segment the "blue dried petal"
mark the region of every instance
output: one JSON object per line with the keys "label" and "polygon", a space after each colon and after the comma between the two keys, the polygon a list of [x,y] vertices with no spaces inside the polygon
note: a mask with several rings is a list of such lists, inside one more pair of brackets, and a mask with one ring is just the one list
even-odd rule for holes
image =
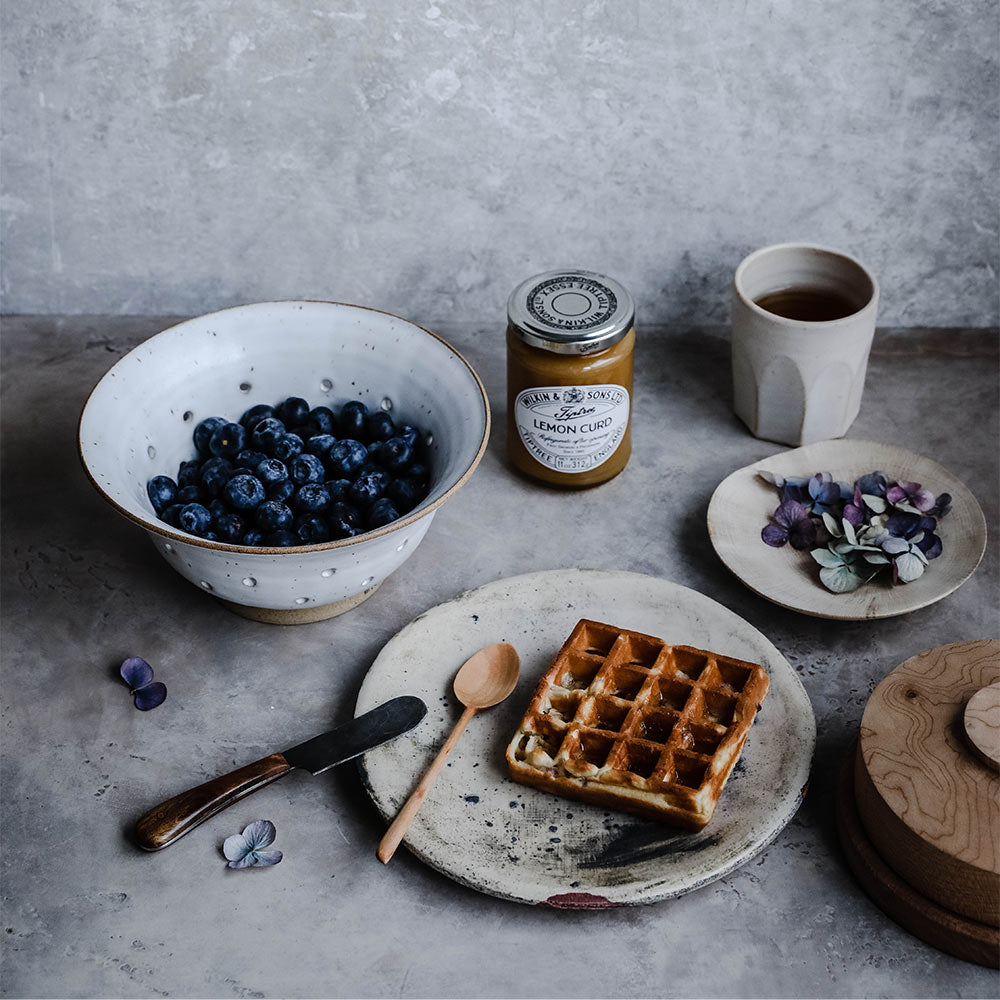
{"label": "blue dried petal", "polygon": [[255,864],[259,866],[269,866],[279,863],[282,859],[283,855],[280,850],[264,850],[251,852],[256,859]]}
{"label": "blue dried petal", "polygon": [[921,540],[916,542],[917,547],[922,551],[926,559],[930,560],[936,558],[941,554],[943,547],[940,537],[933,533],[933,531],[925,531]]}
{"label": "blue dried petal", "polygon": [[951,507],[952,498],[949,493],[945,492],[937,496],[934,506],[926,513],[940,518],[943,517],[950,511]]}
{"label": "blue dried petal", "polygon": [[166,686],[160,682],[153,682],[133,691],[135,707],[143,711],[148,711],[162,704],[167,695]]}
{"label": "blue dried petal", "polygon": [[235,869],[240,869],[252,867],[257,863],[255,854],[252,851],[247,853],[244,857],[234,860],[228,862],[228,867]]}
{"label": "blue dried petal", "polygon": [[246,839],[242,834],[234,834],[227,838],[224,842],[222,850],[225,857],[230,861],[237,861],[242,859],[250,852],[251,848]]}
{"label": "blue dried petal", "polygon": [[904,511],[891,514],[886,521],[886,528],[890,534],[902,538],[909,538],[919,529],[921,520],[920,515]]}
{"label": "blue dried petal", "polygon": [[148,662],[139,657],[130,657],[123,662],[120,669],[120,674],[125,683],[133,690],[148,684],[153,680],[153,671]]}
{"label": "blue dried petal", "polygon": [[250,824],[244,829],[242,834],[249,846],[250,851],[269,846],[274,840],[276,833],[276,827],[269,820],[259,820]]}
{"label": "blue dried petal", "polygon": [[887,480],[884,474],[880,472],[872,472],[862,476],[855,482],[862,494],[883,497],[885,496],[887,485]]}

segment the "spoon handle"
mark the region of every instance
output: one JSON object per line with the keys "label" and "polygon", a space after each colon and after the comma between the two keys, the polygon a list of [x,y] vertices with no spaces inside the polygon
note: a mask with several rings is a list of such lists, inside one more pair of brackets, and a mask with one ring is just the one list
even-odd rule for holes
{"label": "spoon handle", "polygon": [[467,707],[441,749],[383,837],[377,849],[377,857],[383,864],[388,863],[401,841],[435,779],[468,723],[477,712],[476,707]]}

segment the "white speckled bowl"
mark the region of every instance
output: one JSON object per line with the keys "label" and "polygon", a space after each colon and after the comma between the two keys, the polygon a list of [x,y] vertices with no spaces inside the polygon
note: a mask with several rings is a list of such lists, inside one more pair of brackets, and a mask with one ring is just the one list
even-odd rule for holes
{"label": "white speckled bowl", "polygon": [[[84,468],[97,489],[121,513],[144,528],[157,549],[175,570],[240,614],[257,620],[290,624],[328,618],[353,608],[367,597],[412,554],[430,526],[435,512],[471,475],[486,448],[490,427],[489,405],[481,381],[466,360],[439,337],[401,318],[373,309],[328,302],[290,301],[245,305],[189,320],[154,336],[127,354],[101,379],[85,405],[79,425],[79,449]],[[357,397],[373,408],[388,408],[397,422],[417,425],[430,439],[431,488],[428,497],[413,511],[388,526],[355,538],[292,548],[253,548],[203,540],[159,521],[147,497],[146,482],[157,473],[175,477],[180,461],[194,457],[192,430],[205,417],[219,415],[235,420],[254,402],[276,403],[292,394],[331,408]]]}

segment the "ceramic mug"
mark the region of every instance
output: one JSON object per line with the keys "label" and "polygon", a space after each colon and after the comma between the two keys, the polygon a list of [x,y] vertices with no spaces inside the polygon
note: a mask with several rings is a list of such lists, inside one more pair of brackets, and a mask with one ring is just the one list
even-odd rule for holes
{"label": "ceramic mug", "polygon": [[735,412],[757,438],[795,445],[844,436],[859,411],[875,324],[879,289],[875,277],[859,261],[841,252],[810,244],[788,243],[759,249],[742,260],[733,277],[732,364]]}

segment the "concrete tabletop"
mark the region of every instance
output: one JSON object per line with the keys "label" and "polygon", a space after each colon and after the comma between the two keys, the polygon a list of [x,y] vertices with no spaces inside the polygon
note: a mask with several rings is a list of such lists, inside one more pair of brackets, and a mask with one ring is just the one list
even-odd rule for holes
{"label": "concrete tabletop", "polygon": [[[704,520],[712,489],[731,471],[783,449],[753,438],[731,414],[727,335],[724,329],[643,328],[637,355],[633,458],[621,477],[579,495],[553,492],[516,478],[504,464],[502,425],[472,480],[440,511],[420,549],[369,601],[339,619],[287,628],[238,618],[170,570],[139,529],[116,514],[87,482],[76,455],[76,421],[91,387],[124,352],[172,322],[169,318],[13,317],[3,327],[2,842],[2,995],[16,997],[716,997],[990,997],[998,994],[998,973],[951,957],[910,936],[877,908],[856,883],[840,853],[832,808],[836,777],[871,691],[890,669],[923,649],[998,634],[998,550],[993,533],[980,569],[958,591],[936,604],[900,618],[846,624],[806,617],[769,604],[729,574],[710,546]],[[387,867],[374,857],[383,826],[351,764],[317,777],[296,773],[218,815],[163,853],[144,854],[128,838],[133,819],[164,797],[349,719],[361,681],[380,648],[413,617],[465,590],[513,574],[576,566],[621,569],[661,576],[711,596],[763,631],[796,669],[814,706],[819,738],[809,793],[792,823],[746,867],[672,902],[596,912],[570,912],[503,902],[454,883],[401,850]],[[877,333],[861,414],[847,437],[888,441],[938,460],[967,485],[983,507],[991,534],[998,528],[998,356],[995,330],[889,330]],[[503,330],[497,328],[438,327],[474,364],[487,386],[498,426],[505,412]],[[258,817],[273,820],[284,861],[274,869],[231,871],[219,851],[224,839]],[[170,691],[165,704],[147,714],[136,711],[115,670],[128,654],[147,658]]]}

